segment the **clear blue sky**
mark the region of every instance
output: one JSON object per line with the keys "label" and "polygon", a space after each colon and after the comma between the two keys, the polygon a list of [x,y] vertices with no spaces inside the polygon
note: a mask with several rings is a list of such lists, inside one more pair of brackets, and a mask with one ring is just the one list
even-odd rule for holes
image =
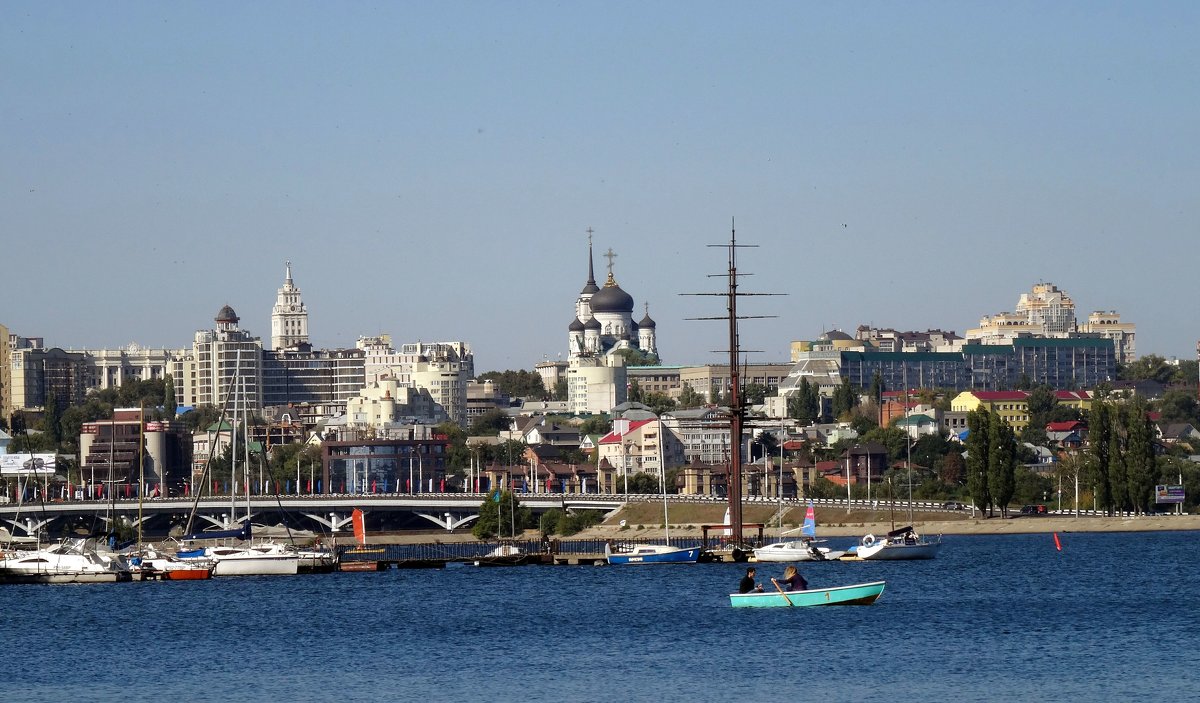
{"label": "clear blue sky", "polygon": [[743,252],[744,290],[789,293],[787,298],[746,299],[742,311],[779,317],[743,324],[743,347],[766,350],[761,360],[786,360],[789,342],[865,323],[908,329],[974,327],[980,316],[1008,310],[1035,281],[1053,281],[1075,298],[1081,318],[1094,309],[1114,309],[1138,326],[1138,352],[1192,358],[1198,337],[1196,251],[1200,246],[1200,3],[828,3],[586,2],[274,3],[6,3],[0,4],[0,323],[66,349],[140,344],[184,348],[227,302],[250,331],[269,340],[269,314],[288,258],[310,311],[310,334],[318,347],[352,346],[358,335],[388,332],[398,341],[466,340],[474,346],[478,370],[524,368],[566,352],[566,328],[586,275],[586,227],[594,228],[597,251],[616,250],[616,278],[640,306],[648,300],[667,363],[720,362],[724,328],[683,318],[722,313],[720,300],[678,295],[721,288],[722,244],[735,216],[740,240],[761,246]]}

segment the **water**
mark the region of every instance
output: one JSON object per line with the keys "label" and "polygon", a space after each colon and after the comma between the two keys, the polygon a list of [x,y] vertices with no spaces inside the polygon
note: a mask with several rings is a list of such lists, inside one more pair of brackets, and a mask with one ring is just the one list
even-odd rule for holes
{"label": "water", "polygon": [[[1051,535],[948,537],[936,561],[803,564],[801,570],[813,587],[886,579],[888,588],[873,607],[732,610],[727,598],[745,569],[741,565],[473,568],[105,585],[2,587],[0,695],[26,701],[276,700],[711,701],[776,699],[877,701],[1086,699],[1090,702],[1196,695],[1200,677],[1192,661],[1200,595],[1195,579],[1200,553],[1189,533],[1062,534],[1063,552],[1056,552]],[[782,565],[759,564],[759,579],[782,573]]]}

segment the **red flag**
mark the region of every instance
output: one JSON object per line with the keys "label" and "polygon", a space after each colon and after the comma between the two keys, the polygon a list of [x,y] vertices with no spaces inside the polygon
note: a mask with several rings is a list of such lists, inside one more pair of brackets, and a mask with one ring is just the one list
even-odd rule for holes
{"label": "red flag", "polygon": [[1053,535],[1056,548],[1059,552],[1062,550],[1062,545],[1056,532]]}
{"label": "red flag", "polygon": [[359,545],[365,545],[365,532],[364,515],[361,509],[355,508],[352,514],[352,521],[355,538]]}

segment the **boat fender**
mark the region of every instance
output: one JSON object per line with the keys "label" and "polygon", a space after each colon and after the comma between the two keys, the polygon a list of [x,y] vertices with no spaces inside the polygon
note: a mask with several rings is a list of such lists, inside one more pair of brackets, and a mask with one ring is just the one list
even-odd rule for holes
{"label": "boat fender", "polygon": [[863,547],[871,547],[876,542],[875,538],[873,534],[867,534],[862,538],[861,543]]}

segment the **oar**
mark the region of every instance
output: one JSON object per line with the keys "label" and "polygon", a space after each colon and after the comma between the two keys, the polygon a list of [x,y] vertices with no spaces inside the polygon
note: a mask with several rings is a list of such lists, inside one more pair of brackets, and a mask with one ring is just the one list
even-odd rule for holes
{"label": "oar", "polygon": [[793,606],[794,605],[783,589],[775,578],[770,579],[781,595],[782,595],[789,606]]}

